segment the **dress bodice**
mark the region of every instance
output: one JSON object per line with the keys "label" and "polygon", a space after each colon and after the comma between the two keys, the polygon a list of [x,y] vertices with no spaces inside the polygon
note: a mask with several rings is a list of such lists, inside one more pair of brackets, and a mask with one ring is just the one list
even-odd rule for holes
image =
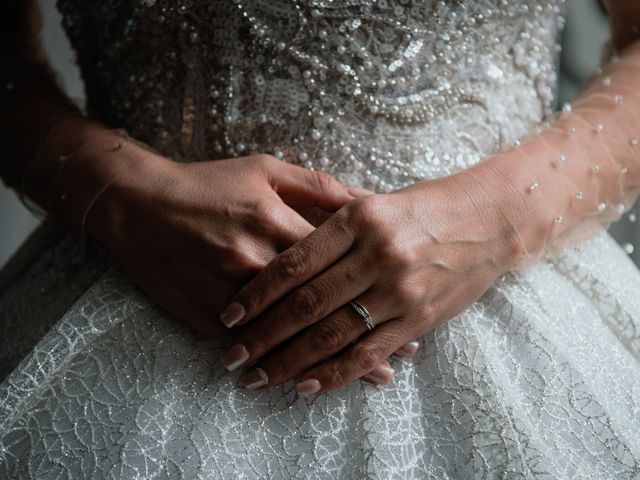
{"label": "dress bodice", "polygon": [[[393,384],[383,388],[356,381],[332,393],[311,398],[297,396],[292,382],[257,392],[237,387],[239,371],[229,374],[220,361],[223,351],[215,342],[199,336],[149,301],[120,269],[103,270],[100,259],[81,258],[72,239],[53,230],[35,235],[0,277],[0,371],[11,372],[0,384],[0,478],[224,479],[398,480],[403,479],[639,479],[640,467],[640,275],[624,251],[605,233],[529,270],[502,275],[484,295],[457,316],[419,338],[420,348],[412,360],[389,359],[395,371]],[[562,17],[561,0],[57,0],[87,83],[89,110],[178,160],[189,161],[266,151],[303,166],[331,171],[342,179],[383,190],[464,168],[532,131],[550,109],[555,81],[556,36]]]}
{"label": "dress bodice", "polygon": [[328,171],[346,182],[384,191],[467,167],[527,133],[550,110],[556,79],[557,34],[562,21],[562,0],[178,0],[104,0],[96,2],[57,0],[87,85],[89,111],[113,126],[123,128],[178,161],[203,160],[265,152],[306,167]]}

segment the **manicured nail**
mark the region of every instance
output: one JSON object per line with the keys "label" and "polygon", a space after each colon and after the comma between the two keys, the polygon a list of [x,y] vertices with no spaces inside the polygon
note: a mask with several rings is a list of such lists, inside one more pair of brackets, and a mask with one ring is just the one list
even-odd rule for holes
{"label": "manicured nail", "polygon": [[419,342],[413,341],[406,344],[396,351],[395,354],[396,356],[405,357],[411,357],[415,355],[419,347]]}
{"label": "manicured nail", "polygon": [[316,379],[311,378],[298,383],[294,386],[296,390],[299,395],[306,396],[314,394],[318,392],[321,388],[320,382]]}
{"label": "manicured nail", "polygon": [[256,367],[258,368],[253,369],[246,373],[240,378],[239,383],[241,386],[247,389],[254,390],[267,384],[269,379],[267,374],[262,368]]}
{"label": "manicured nail", "polygon": [[229,371],[234,371],[247,361],[250,355],[246,348],[243,344],[235,344],[227,351],[223,358],[223,363],[225,367]]}
{"label": "manicured nail", "polygon": [[370,195],[375,193],[375,192],[362,188],[354,186],[352,186],[348,188],[350,194],[355,197],[358,197]]}
{"label": "manicured nail", "polygon": [[376,383],[381,384],[386,384],[390,382],[393,378],[395,372],[392,368],[379,366],[367,374],[364,377]]}
{"label": "manicured nail", "polygon": [[240,304],[236,302],[231,304],[221,313],[220,318],[223,323],[226,327],[231,328],[243,319],[246,313],[244,307]]}

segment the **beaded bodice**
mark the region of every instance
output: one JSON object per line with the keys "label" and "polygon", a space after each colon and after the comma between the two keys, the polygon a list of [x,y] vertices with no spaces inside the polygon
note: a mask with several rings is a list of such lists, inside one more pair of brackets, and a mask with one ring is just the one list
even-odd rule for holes
{"label": "beaded bodice", "polygon": [[557,33],[562,21],[561,0],[165,0],[57,1],[86,82],[89,111],[116,127],[122,127],[174,159],[183,161],[202,160],[264,152],[301,165],[330,172],[343,181],[383,191],[464,168],[524,135],[550,110],[556,78]]}

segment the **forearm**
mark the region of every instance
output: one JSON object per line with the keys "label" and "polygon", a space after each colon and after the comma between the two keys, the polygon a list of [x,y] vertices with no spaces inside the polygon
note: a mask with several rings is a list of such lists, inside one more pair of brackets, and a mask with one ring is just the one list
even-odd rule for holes
{"label": "forearm", "polygon": [[[0,174],[5,183],[31,198],[44,207],[44,192],[57,167],[55,160],[45,153],[47,140],[56,140],[53,129],[64,120],[82,119],[81,114],[56,85],[49,67],[41,52],[39,41],[40,24],[35,7],[29,1],[1,6],[2,17],[0,33],[0,50],[4,63],[0,78],[0,137],[3,153],[0,163]],[[75,135],[59,135],[60,139],[73,144]]]}
{"label": "forearm", "polygon": [[521,249],[534,259],[545,253],[553,254],[564,246],[590,236],[608,226],[632,206],[640,190],[640,42],[635,42],[621,53],[618,60],[609,63],[575,102],[545,129],[522,145],[477,166],[474,172],[489,182],[498,182],[508,186],[508,193],[498,202],[517,234]]}
{"label": "forearm", "polygon": [[87,213],[96,197],[111,184],[130,175],[132,169],[139,168],[139,157],[149,157],[148,152],[121,134],[85,117],[60,89],[41,50],[39,38],[40,23],[37,9],[32,1],[8,3],[0,7],[0,50],[4,63],[0,78],[0,143],[3,147],[0,162],[0,176],[5,183],[75,231],[80,232]]}

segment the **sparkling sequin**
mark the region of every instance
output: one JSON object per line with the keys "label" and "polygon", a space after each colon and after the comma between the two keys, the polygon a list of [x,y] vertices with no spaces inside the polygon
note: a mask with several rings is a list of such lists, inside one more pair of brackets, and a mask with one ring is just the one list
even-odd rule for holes
{"label": "sparkling sequin", "polygon": [[[503,275],[480,299],[455,318],[420,339],[423,344],[414,360],[394,363],[397,375],[389,388],[375,388],[358,381],[330,395],[307,400],[296,397],[291,384],[263,392],[242,391],[219,363],[220,346],[197,336],[143,296],[117,268],[77,290],[64,276],[73,256],[41,247],[18,280],[0,295],[0,311],[12,322],[0,322],[1,353],[15,365],[31,350],[0,388],[0,465],[8,478],[233,478],[557,478],[635,478],[640,468],[637,427],[640,344],[640,277],[622,250],[605,233],[525,272]],[[267,151],[284,160],[332,172],[343,180],[382,191],[465,168],[532,132],[548,110],[554,85],[560,2],[515,0],[423,1],[401,0],[137,0],[59,1],[87,83],[91,110],[175,159],[187,162]],[[14,349],[16,342],[50,327],[43,319],[63,296],[67,302],[52,330],[32,349]]]}
{"label": "sparkling sequin", "polygon": [[[344,182],[386,192],[427,177],[438,177],[465,168],[526,134],[531,125],[550,112],[556,76],[553,66],[556,56],[555,35],[562,22],[558,1],[466,3],[417,0],[299,1],[278,0],[190,1],[173,4],[158,1],[133,3],[118,32],[93,19],[101,18],[102,7],[64,0],[65,25],[79,53],[79,60],[90,86],[88,96],[93,110],[176,160],[187,161],[276,152],[285,161],[332,173]],[[165,48],[168,28],[174,37],[172,48]],[[193,128],[182,128],[181,121],[189,115]],[[167,92],[179,102],[165,102]],[[117,18],[117,9],[107,15]],[[195,115],[186,113],[195,105]]]}

